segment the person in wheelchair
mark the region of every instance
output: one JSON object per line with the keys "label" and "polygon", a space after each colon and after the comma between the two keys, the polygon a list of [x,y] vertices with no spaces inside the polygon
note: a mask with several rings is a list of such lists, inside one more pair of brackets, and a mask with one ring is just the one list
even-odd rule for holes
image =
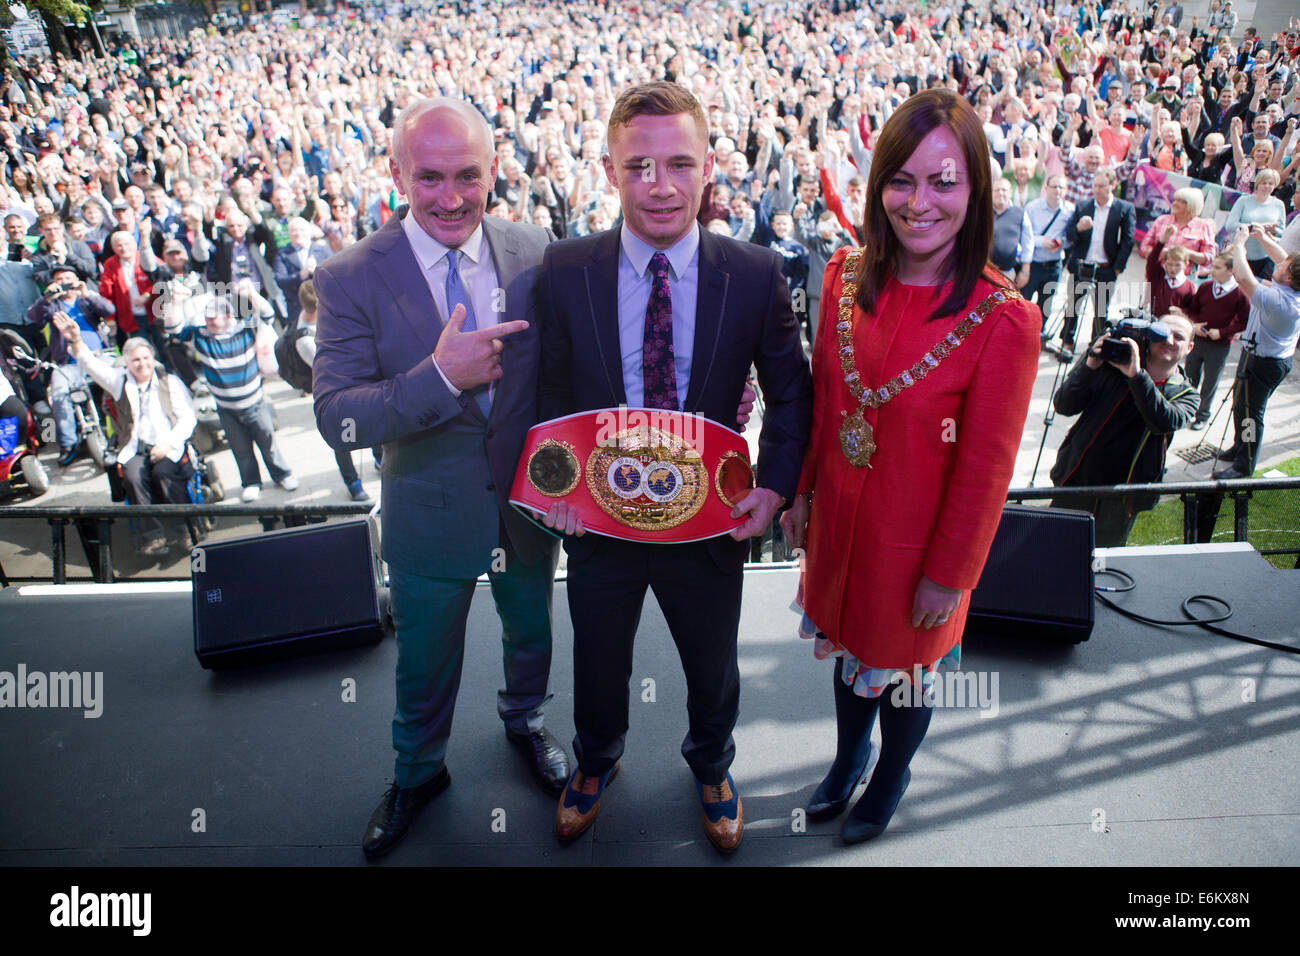
{"label": "person in wheelchair", "polygon": [[33,304],[28,314],[29,323],[39,330],[52,321],[55,327],[50,336],[50,360],[59,367],[51,374],[48,391],[49,403],[53,413],[60,453],[57,463],[65,468],[75,460],[81,447],[71,393],[86,384],[84,369],[70,351],[66,337],[60,333],[59,317],[69,320],[90,352],[112,347],[105,339],[105,321],[113,318],[114,312],[112,303],[87,287],[74,268],[60,265],[51,270],[51,280],[42,297]]}
{"label": "person in wheelchair", "polygon": [[[28,344],[15,333],[5,329],[0,329],[0,423],[9,418],[14,418],[17,424],[13,447],[27,444],[29,440],[28,427],[28,406],[25,400],[26,391],[21,377],[23,365],[14,359],[15,354],[28,355]],[[0,438],[0,455],[5,454],[4,441]]]}
{"label": "person in wheelchair", "polygon": [[[153,346],[144,338],[132,337],[124,343],[122,351],[127,368],[112,367],[94,355],[86,345],[74,320],[63,314],[53,318],[69,349],[87,373],[115,401],[115,429],[121,443],[117,454],[130,500],[139,503],[155,503],[155,485],[166,503],[188,503],[187,485],[194,469],[187,452],[187,444],[197,422],[190,394],[182,381],[159,366],[156,371]],[[141,519],[143,544],[140,550],[149,556],[164,553],[168,548],[165,528],[157,518]]]}

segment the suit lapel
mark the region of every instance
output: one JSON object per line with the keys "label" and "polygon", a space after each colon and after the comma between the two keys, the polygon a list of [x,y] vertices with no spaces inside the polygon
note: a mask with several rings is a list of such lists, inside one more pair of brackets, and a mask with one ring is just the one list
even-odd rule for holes
{"label": "suit lapel", "polygon": [[[497,288],[505,293],[505,311],[496,316],[500,322],[528,318],[526,304],[515,301],[519,294],[512,291],[515,282],[525,265],[517,235],[510,225],[490,215],[484,215],[482,222],[489,255],[497,277]],[[524,337],[534,335],[531,331],[508,336],[502,339],[503,349],[501,355],[502,378],[498,380],[489,418],[507,394],[513,393],[515,376],[511,374],[519,360]]]}
{"label": "suit lapel", "polygon": [[1117,255],[1122,225],[1118,199],[1112,196],[1108,211],[1105,234],[1103,238],[1103,243],[1108,262],[1113,264]]}
{"label": "suit lapel", "polygon": [[725,244],[713,234],[701,228],[697,267],[697,294],[691,375],[683,410],[697,411],[710,374],[720,339],[730,279],[726,266]]}
{"label": "suit lapel", "polygon": [[440,316],[418,262],[402,230],[400,215],[394,215],[375,235],[374,248],[380,257],[376,270],[388,288],[396,305],[412,336],[417,339],[426,354],[433,354],[445,320]]}
{"label": "suit lapel", "polygon": [[[446,320],[439,314],[425,278],[401,226],[401,217],[408,210],[405,206],[374,235],[373,250],[379,257],[377,271],[389,290],[400,314],[425,355],[433,355]],[[465,403],[467,413],[481,421],[486,420],[476,401],[470,400]]]}
{"label": "suit lapel", "polygon": [[[485,215],[483,219],[483,230],[489,246],[489,251],[497,276],[499,289],[508,289],[522,270],[524,265],[520,253],[520,246],[515,235],[505,222],[501,222]],[[507,302],[507,315],[512,315],[516,311],[510,308],[511,303]]]}
{"label": "suit lapel", "polygon": [[583,270],[584,288],[577,293],[586,297],[593,333],[614,404],[626,404],[627,398],[623,374],[619,324],[618,271],[620,259],[620,228],[615,227],[602,234],[590,262]]}

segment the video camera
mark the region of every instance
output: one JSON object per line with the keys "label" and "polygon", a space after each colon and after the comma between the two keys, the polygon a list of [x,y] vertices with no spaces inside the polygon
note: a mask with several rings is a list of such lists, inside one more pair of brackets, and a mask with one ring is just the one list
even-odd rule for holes
{"label": "video camera", "polygon": [[1168,342],[1171,336],[1171,332],[1168,326],[1154,317],[1149,311],[1141,309],[1125,308],[1119,320],[1113,323],[1107,323],[1107,338],[1101,342],[1100,358],[1106,362],[1127,362],[1129,357],[1129,349],[1121,339],[1127,338],[1136,341],[1141,352],[1151,342]]}

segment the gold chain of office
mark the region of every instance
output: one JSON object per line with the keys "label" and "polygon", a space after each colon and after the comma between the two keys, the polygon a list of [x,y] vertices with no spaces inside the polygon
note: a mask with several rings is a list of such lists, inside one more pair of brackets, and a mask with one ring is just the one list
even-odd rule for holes
{"label": "gold chain of office", "polygon": [[846,385],[860,406],[851,413],[842,409],[843,421],[839,433],[842,451],[851,464],[857,467],[869,467],[871,458],[877,449],[873,430],[864,417],[864,409],[877,409],[927,376],[1000,304],[1022,298],[1016,289],[999,289],[989,295],[911,367],[878,388],[866,388],[856,365],[852,334],[852,314],[857,292],[856,270],[861,254],[859,249],[846,255],[842,273],[842,293],[839,303],[836,329],[839,341],[839,357]]}

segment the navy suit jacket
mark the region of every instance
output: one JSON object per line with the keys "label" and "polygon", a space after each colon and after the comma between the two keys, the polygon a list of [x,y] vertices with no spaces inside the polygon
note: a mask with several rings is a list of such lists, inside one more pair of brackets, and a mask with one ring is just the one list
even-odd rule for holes
{"label": "navy suit jacket", "polygon": [[305,259],[310,256],[314,258],[319,266],[332,254],[329,246],[322,242],[313,242],[304,250],[289,244],[280,249],[276,256],[273,268],[273,275],[285,299],[286,317],[291,326],[296,322],[302,311],[298,298],[299,289],[302,284],[301,272]]}
{"label": "navy suit jacket", "polygon": [[[251,226],[244,240],[252,266],[256,271],[262,283],[261,294],[270,302],[279,320],[283,323],[289,313],[283,291],[276,280],[272,266],[261,250],[268,246],[255,235],[254,230]],[[229,234],[223,232],[212,246],[206,268],[206,278],[213,282],[230,283],[233,275],[233,241]],[[274,249],[272,242],[268,247]]]}
{"label": "navy suit jacket", "polygon": [[[799,338],[780,255],[769,249],[701,230],[697,266],[699,270],[692,368],[684,409],[733,427],[750,365],[756,367],[765,405],[756,471],[757,483],[791,500],[796,491],[811,422],[812,394],[811,374]],[[546,249],[539,303],[542,332],[542,366],[539,387],[540,414],[544,421],[576,412],[625,404],[617,302],[620,227],[594,235],[555,243]],[[720,567],[740,566],[749,544],[722,537],[707,542]],[[572,555],[595,546],[594,536],[564,539],[566,548]]]}
{"label": "navy suit jacket", "polygon": [[301,282],[300,274],[304,260],[309,256],[315,258],[318,265],[323,262],[333,253],[324,242],[314,241],[304,250],[290,244],[278,250],[273,268],[273,275],[288,297],[290,284],[295,295],[297,287]]}
{"label": "navy suit jacket", "polygon": [[504,299],[503,321],[530,320],[528,330],[503,338],[502,371],[487,418],[468,394],[452,395],[431,358],[444,324],[397,215],[377,231],[319,265],[314,276],[319,302],[313,382],[314,405],[319,431],[334,449],[351,450],[382,444],[382,554],[390,565],[403,571],[445,578],[470,579],[490,569],[497,547],[506,547],[508,556],[533,563],[552,557],[555,541],[508,505],[508,496],[527,430],[537,421],[536,389],[540,343],[539,325],[534,319],[535,289],[543,251],[552,236],[541,228],[484,215],[483,226]]}
{"label": "navy suit jacket", "polygon": [[[1135,210],[1132,204],[1114,197],[1111,211],[1107,218],[1103,240],[1103,246],[1109,265],[1116,277],[1123,272],[1134,245],[1135,227]],[[1077,227],[1080,219],[1084,217],[1095,218],[1096,199],[1090,197],[1078,203],[1066,226],[1066,241],[1071,245],[1067,265],[1073,272],[1077,263],[1086,259],[1088,249],[1092,238],[1090,230],[1079,231]]]}

